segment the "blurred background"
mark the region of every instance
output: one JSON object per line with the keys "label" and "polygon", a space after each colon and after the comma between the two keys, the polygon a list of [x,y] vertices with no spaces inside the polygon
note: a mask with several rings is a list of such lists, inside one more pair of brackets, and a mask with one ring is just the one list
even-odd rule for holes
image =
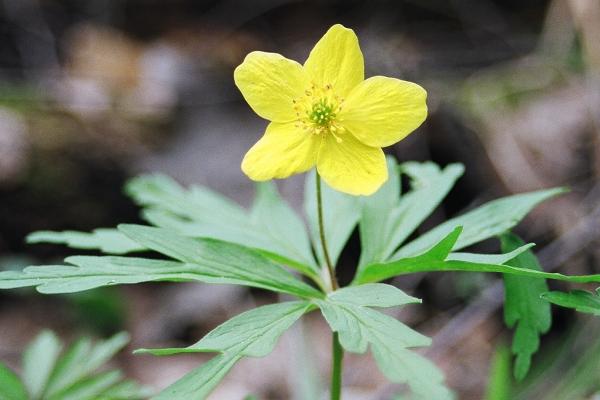
{"label": "blurred background", "polygon": [[[516,231],[534,243],[545,268],[571,274],[600,273],[598,245],[600,209],[600,5],[597,0],[486,0],[320,1],[260,0],[256,1],[156,0],[0,0],[0,269],[18,269],[25,265],[59,262],[72,251],[60,246],[24,244],[25,235],[34,230],[89,230],[125,222],[140,222],[137,209],[121,192],[127,178],[145,172],[165,172],[180,182],[205,185],[249,206],[254,188],[238,167],[246,150],[260,137],[266,124],[250,110],[233,84],[232,71],[251,50],[276,51],[301,62],[329,26],[339,22],[357,31],[365,57],[367,76],[386,75],[417,82],[428,90],[430,117],[412,136],[385,151],[403,161],[464,162],[467,171],[446,201],[425,224],[423,231],[464,209],[500,196],[556,186],[570,186],[571,192],[536,209]],[[254,305],[276,300],[267,293],[235,287],[177,284],[149,284],[98,290],[70,296],[43,296],[31,290],[0,291],[0,359],[16,369],[23,346],[43,328],[52,328],[66,341],[85,333],[101,338],[124,329],[132,334],[131,348],[190,345],[220,322]],[[491,359],[498,346],[510,344],[511,335],[502,324],[502,289],[497,276],[472,274],[432,274],[399,279],[398,286],[425,300],[423,306],[407,308],[397,315],[405,322],[434,338],[434,345],[425,353],[446,371],[448,383],[462,399],[481,399],[487,387]],[[211,398],[240,399],[251,392],[261,399],[309,399],[328,374],[330,335],[317,313],[284,338],[270,357],[241,361]],[[544,338],[529,378],[516,389],[523,399],[591,399],[600,388],[600,323],[592,318],[554,307],[554,326]],[[158,388],[164,387],[210,356],[156,358],[122,353],[116,361],[131,378]],[[402,389],[386,382],[369,357],[349,355],[344,377],[347,399],[390,399]],[[303,176],[280,182],[282,194],[300,211]],[[359,245],[356,232],[342,255],[340,272],[357,260]],[[497,242],[481,244],[479,251],[498,251]],[[569,289],[568,285],[550,282],[552,289]]]}

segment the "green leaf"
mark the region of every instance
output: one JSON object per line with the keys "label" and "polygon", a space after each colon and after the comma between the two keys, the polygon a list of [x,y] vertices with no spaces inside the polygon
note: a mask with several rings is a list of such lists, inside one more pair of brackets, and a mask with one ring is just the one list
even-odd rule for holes
{"label": "green leaf", "polygon": [[41,399],[45,388],[60,353],[62,346],[57,337],[50,331],[43,331],[28,345],[23,356],[23,381],[32,399]]}
{"label": "green leaf", "polygon": [[362,199],[361,215],[359,222],[359,229],[361,245],[361,253],[359,261],[359,268],[367,264],[379,261],[385,261],[385,249],[392,244],[393,227],[401,218],[402,211],[399,208],[401,187],[400,182],[400,176],[396,160],[388,155],[387,159],[388,179],[380,189],[372,195]]}
{"label": "green leaf", "polygon": [[[504,275],[505,296],[504,315],[505,322],[510,329],[516,327],[512,346],[512,350],[516,357],[514,372],[516,379],[521,380],[525,377],[530,367],[532,355],[538,350],[540,342],[539,336],[549,330],[551,326],[551,312],[549,304],[540,298],[541,294],[547,292],[548,288],[544,278],[526,278],[513,275]],[[528,250],[507,263],[511,267],[541,271],[542,269],[535,255]],[[524,243],[517,235],[507,233],[501,236],[502,250],[506,252],[523,247]]]}
{"label": "green leaf", "polygon": [[[150,175],[132,179],[126,186],[127,193],[139,204],[145,207],[142,213],[143,217],[153,225],[171,230],[183,236],[195,238],[211,238],[238,244],[259,250],[263,255],[295,269],[321,284],[318,267],[314,259],[306,229],[302,221],[279,195],[275,185],[271,183],[262,183],[257,185],[257,197],[251,214],[232,201],[203,187],[193,186],[186,190],[170,178],[160,175]],[[144,251],[145,247],[132,240],[118,230],[102,228],[89,233],[72,231],[58,232],[45,231],[32,233],[28,238],[28,243],[58,243],[81,249],[97,249],[108,254],[123,254],[136,251]]]}
{"label": "green leaf", "polygon": [[107,340],[94,345],[89,338],[83,338],[77,341],[61,356],[62,345],[58,338],[51,331],[42,331],[28,346],[23,357],[23,380],[30,395],[25,394],[25,388],[20,383],[15,375],[0,364],[0,400],[31,400],[35,399],[54,400],[131,400],[147,398],[151,393],[150,389],[140,386],[132,381],[123,381],[121,371],[97,372],[114,354],[125,346],[129,339],[127,333],[120,333]]}
{"label": "green leaf", "polygon": [[125,188],[126,193],[140,206],[168,211],[176,215],[198,222],[204,222],[210,226],[234,226],[244,227],[248,224],[247,212],[234,202],[219,194],[204,187],[192,186],[187,190],[182,187],[172,179],[164,175],[157,174],[137,177],[129,181]]}
{"label": "green leaf", "polygon": [[513,383],[510,375],[511,367],[511,355],[509,349],[505,346],[500,346],[496,351],[493,357],[490,372],[489,380],[485,396],[485,400],[510,400],[514,398],[511,395]]}
{"label": "green leaf", "polygon": [[112,387],[122,380],[122,372],[114,370],[116,371],[108,371],[81,380],[66,390],[46,399],[50,400],[96,400],[102,398],[103,393],[107,391]]}
{"label": "green leaf", "polygon": [[209,394],[236,361],[245,356],[252,357],[262,357],[271,352],[280,336],[296,321],[304,314],[312,309],[311,303],[300,301],[275,304],[259,307],[240,314],[220,325],[195,344],[186,348],[140,349],[135,353],[150,353],[156,355],[169,355],[183,353],[206,352],[221,352],[221,354],[161,392],[157,398],[162,399],[178,399],[203,398]]}
{"label": "green leaf", "polygon": [[600,288],[598,288],[595,293],[583,290],[573,290],[569,292],[552,291],[541,294],[542,299],[559,306],[576,309],[576,311],[593,314],[599,316],[600,316]]}
{"label": "green leaf", "polygon": [[128,238],[116,229],[104,228],[98,228],[89,233],[85,232],[71,231],[56,232],[52,231],[40,231],[31,233],[27,237],[27,243],[43,243],[64,244],[71,248],[84,249],[98,249],[104,253],[115,254],[123,254],[138,251],[142,251],[145,249],[137,243]]}
{"label": "green leaf", "polygon": [[304,301],[291,301],[258,307],[240,314],[225,322],[210,332],[195,344],[185,348],[143,349],[137,350],[136,353],[150,353],[154,355],[169,355],[183,353],[208,352],[236,352],[243,356],[262,357],[270,353],[280,335],[285,331],[301,316],[311,308],[311,304]]}
{"label": "green leaf", "polygon": [[442,170],[435,164],[430,162],[426,163],[409,162],[401,165],[400,170],[410,176],[412,190],[400,198],[400,178],[397,165],[393,158],[388,157],[389,179],[377,193],[363,199],[362,215],[359,226],[361,239],[361,250],[360,267],[377,262],[387,261],[399,245],[406,240],[423,221],[441,202],[464,171],[464,167],[459,164],[451,164]]}
{"label": "green leaf", "polygon": [[129,400],[146,399],[150,397],[155,391],[150,388],[139,386],[136,382],[129,380],[125,380],[112,386],[103,392],[101,398],[103,400]]}
{"label": "green leaf", "polygon": [[0,362],[0,400],[28,400],[28,396],[26,390],[21,381],[15,373],[6,366]]}
{"label": "green leaf", "polygon": [[250,238],[248,233],[236,233],[224,226],[224,231],[220,231],[204,224],[183,219],[163,210],[144,210],[143,214],[146,220],[155,226],[179,233],[180,235],[192,238],[208,238],[220,240],[241,245],[251,248],[266,257],[297,270],[317,282],[321,283],[316,267],[312,264],[302,263],[282,255],[286,251],[276,253],[264,249],[275,249],[272,241],[265,236],[261,235],[259,227],[253,227],[254,235]]}
{"label": "green leaf", "polygon": [[319,269],[315,263],[310,243],[305,224],[291,208],[280,196],[274,183],[272,182],[265,182],[256,184],[257,194],[251,216],[254,225],[262,228],[261,230],[265,232],[269,239],[270,246],[263,249],[285,256],[290,259],[298,261],[311,267],[318,277]]}
{"label": "green leaf", "polygon": [[0,289],[8,289],[33,286],[40,292],[49,294],[78,292],[104,286],[109,286],[119,284],[128,284],[157,281],[186,281],[201,280],[193,275],[193,270],[182,268],[186,264],[163,260],[151,260],[142,258],[107,256],[100,257],[88,256],[73,256],[64,261],[73,265],[55,265],[26,267],[23,271],[12,271],[0,272]]}
{"label": "green leaf", "polygon": [[378,283],[363,284],[365,285],[344,287],[331,293],[328,297],[334,301],[360,306],[381,307],[391,307],[414,303],[421,303],[421,300],[408,295],[399,289],[391,285]]}
{"label": "green leaf", "polygon": [[[408,384],[413,392],[428,399],[451,399],[452,395],[443,384],[443,375],[433,363],[409,349],[413,347],[428,346],[431,340],[391,317],[365,306],[358,305],[353,301],[347,301],[350,297],[345,295],[339,296],[334,292],[325,299],[316,301],[332,330],[339,333],[340,342],[343,348],[350,352],[363,353],[370,347],[379,368],[384,375],[393,382]],[[396,302],[402,305],[407,299],[399,297]],[[394,304],[387,298],[380,304]],[[372,286],[364,292],[372,292]],[[354,289],[359,290],[360,286]]]}
{"label": "green leaf", "polygon": [[399,249],[391,258],[397,259],[415,256],[425,251],[451,232],[458,226],[463,226],[463,233],[452,250],[458,250],[486,239],[500,235],[509,230],[517,224],[537,205],[543,201],[565,192],[563,188],[557,188],[509,196],[489,202],[475,209],[455,218],[450,219]]}
{"label": "green leaf", "polygon": [[82,291],[104,286],[160,281],[170,281],[174,282],[195,281],[219,284],[234,284],[251,286],[291,294],[302,297],[322,297],[322,293],[298,280],[286,270],[259,255],[235,245],[217,241],[203,240],[204,257],[201,264],[128,257],[106,256],[81,256],[69,257],[65,261],[73,265],[58,265],[27,267],[22,272],[12,271],[0,272],[0,289],[35,286],[40,293],[69,293]]}
{"label": "green leaf", "polygon": [[462,228],[458,227],[448,235],[424,253],[416,257],[406,258],[386,263],[379,263],[371,264],[357,271],[354,281],[355,284],[380,281],[398,275],[416,272],[431,266],[434,261],[444,261],[449,255],[461,232]]}
{"label": "green leaf", "polygon": [[152,397],[153,400],[183,400],[196,399],[201,400],[206,398],[241,357],[237,354],[230,354],[226,353],[217,356],[190,372],[180,379],[162,391],[156,396]]}
{"label": "green leaf", "polygon": [[299,280],[283,268],[254,251],[239,245],[210,239],[194,239],[181,236],[164,229],[135,225],[120,225],[119,229],[132,239],[146,247],[186,263],[200,274],[215,277],[210,280],[216,283],[235,283],[258,287],[296,295],[302,297],[322,297],[321,293],[315,289]]}
{"label": "green leaf", "polygon": [[314,278],[317,270],[311,251],[304,224],[287,204],[279,195],[275,185],[271,183],[257,184],[257,196],[252,212],[248,212],[229,199],[204,187],[192,186],[187,190],[168,177],[159,175],[136,177],[127,184],[126,190],[137,203],[145,207],[143,215],[146,220],[156,226],[173,230],[185,236],[197,238],[211,238],[239,244],[244,246],[263,250],[265,255],[275,255],[279,261],[285,260],[287,264]]}
{"label": "green leaf", "polygon": [[124,348],[129,341],[129,334],[122,332],[105,341],[99,343],[94,346],[89,338],[83,338],[73,344],[58,361],[54,370],[49,380],[46,391],[46,396],[52,396],[68,388],[72,385],[93,373],[112,358],[117,352]]}
{"label": "green leaf", "polygon": [[535,246],[532,242],[518,247],[511,251],[503,254],[486,254],[466,253],[454,252],[449,254],[446,258],[446,260],[463,261],[472,263],[495,264],[505,264],[509,261],[514,259],[521,254]]}
{"label": "green leaf", "polygon": [[[460,234],[461,227],[457,228],[438,243],[421,255],[378,264],[371,264],[358,273],[352,284],[360,284],[384,280],[396,276],[413,273],[438,271],[489,272],[508,274],[527,277],[552,279],[580,283],[600,282],[600,274],[572,276],[555,273],[551,273],[506,265],[467,261],[459,258],[476,260],[481,259],[485,260],[489,256],[458,253],[458,255],[450,256],[450,250],[454,248]],[[525,245],[506,255],[491,255],[497,259],[513,258],[517,254],[524,252],[532,246]]]}
{"label": "green leaf", "polygon": [[[344,247],[359,220],[361,212],[361,203],[359,197],[345,194],[337,191],[329,187],[326,183],[322,181],[321,188],[323,211],[323,221],[325,229],[325,236],[327,241],[329,254],[332,262],[335,266]],[[324,266],[325,262],[320,241],[317,210],[316,191],[316,173],[313,169],[306,176],[304,191],[304,209],[308,222],[311,240],[320,264]]]}

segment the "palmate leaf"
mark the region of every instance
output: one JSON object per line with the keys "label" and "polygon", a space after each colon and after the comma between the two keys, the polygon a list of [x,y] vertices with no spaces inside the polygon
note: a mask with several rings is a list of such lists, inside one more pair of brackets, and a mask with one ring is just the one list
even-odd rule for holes
{"label": "palmate leaf", "polygon": [[63,345],[51,331],[42,331],[28,346],[23,357],[23,383],[22,385],[16,375],[0,364],[0,398],[4,400],[87,400],[107,399],[118,400],[132,400],[146,398],[152,392],[132,381],[123,380],[122,372],[116,370],[97,372],[111,358],[127,344],[129,337],[123,332],[95,345],[87,338],[81,339],[61,353]]}
{"label": "palmate leaf", "polygon": [[162,400],[172,400],[203,399],[208,395],[237,361],[243,357],[263,357],[272,351],[279,337],[296,321],[304,314],[315,307],[311,303],[303,301],[294,301],[262,306],[240,314],[222,324],[210,332],[194,345],[184,348],[150,349],[139,349],[136,353],[150,353],[156,355],[169,355],[183,353],[208,352],[218,352],[223,353],[188,374],[161,392],[156,398]]}
{"label": "palmate leaf", "polygon": [[461,232],[462,227],[457,227],[438,243],[418,256],[405,258],[389,262],[369,265],[357,274],[353,282],[355,284],[381,281],[396,276],[412,273],[438,271],[491,272],[538,278],[543,278],[582,283],[600,282],[600,274],[573,276],[546,272],[500,264],[478,262],[478,260],[504,260],[509,261],[530,248],[531,244],[522,246],[505,255],[478,255],[466,253],[450,253],[451,249],[455,248]]}
{"label": "palmate leaf", "polygon": [[[332,262],[335,266],[344,247],[359,220],[361,212],[361,202],[359,197],[345,194],[337,191],[329,187],[323,180],[321,184],[323,215],[325,235],[328,247],[328,251]],[[316,190],[316,175],[315,171],[307,172],[304,189],[304,209],[308,222],[310,235],[316,255],[320,262],[320,265],[325,265],[325,262],[320,241],[317,213]]]}
{"label": "palmate leaf", "polygon": [[73,266],[41,266],[25,268],[22,272],[12,271],[0,272],[0,289],[34,286],[42,293],[67,293],[81,291],[103,286],[158,281],[196,281],[212,283],[247,285],[303,297],[322,297],[320,292],[299,280],[283,268],[254,251],[234,244],[208,239],[193,239],[181,236],[164,229],[133,225],[124,225],[119,228],[131,238],[145,247],[176,259],[177,261],[111,256],[81,256],[69,257],[65,261]]}
{"label": "palmate leaf", "polygon": [[135,225],[120,225],[119,229],[129,237],[139,243],[148,248],[188,264],[198,265],[207,274],[215,275],[214,283],[220,278],[237,280],[237,283],[278,291],[304,297],[322,297],[321,293],[312,287],[304,283],[280,266],[270,261],[258,253],[239,245],[210,239],[193,239],[180,236],[164,229]]}
{"label": "palmate leaf", "polygon": [[54,396],[47,398],[50,400],[82,400],[86,399],[93,400],[100,398],[111,398],[107,395],[107,391],[123,379],[123,374],[119,371],[107,371],[85,379],[78,382],[65,391]]}
{"label": "palmate leaf", "polygon": [[588,313],[600,316],[600,288],[598,288],[595,293],[584,290],[573,290],[568,292],[552,291],[541,294],[541,298],[553,304],[563,307],[572,308],[579,312]]}
{"label": "palmate leaf", "polygon": [[[548,287],[544,278],[523,277],[505,274],[504,278],[505,294],[504,317],[506,325],[511,328],[516,327],[513,340],[512,350],[516,357],[514,372],[516,379],[521,380],[525,377],[530,367],[532,355],[538,350],[540,342],[539,336],[549,330],[551,326],[551,315],[550,304],[540,298],[541,294],[548,291]],[[506,262],[508,266],[541,271],[542,269],[534,254],[529,250],[520,254],[512,260]],[[523,246],[524,242],[515,235],[507,233],[501,236],[502,250],[507,253]]]}
{"label": "palmate leaf", "polygon": [[[396,162],[392,157],[387,158],[389,179],[380,190],[373,195],[363,199],[362,214],[359,226],[361,241],[361,257],[359,263],[359,268],[377,262],[387,261],[400,244],[406,240],[423,221],[441,202],[464,171],[464,167],[459,164],[451,164],[442,170],[434,163],[422,163],[410,162],[402,164],[399,169]],[[400,197],[400,177],[399,170],[411,177],[411,191]]]}
{"label": "palmate leaf", "polygon": [[[249,212],[225,197],[204,187],[195,186],[185,189],[168,177],[161,175],[150,175],[132,179],[126,186],[126,192],[140,205],[145,207],[142,214],[147,221],[156,226],[172,230],[184,236],[198,238],[212,238],[239,244],[261,250],[263,254],[284,263],[317,280],[319,271],[314,259],[305,226],[299,217],[280,196],[273,182],[257,183],[257,195],[252,210]],[[74,248],[85,249],[96,249],[109,254],[123,254],[146,249],[130,239],[117,229],[101,228],[90,233],[73,231],[58,232],[44,231],[31,233],[28,237],[28,243],[47,243],[64,244]]]}
{"label": "palmate leaf", "polygon": [[221,224],[227,227],[240,227],[240,229],[249,228],[247,224],[248,220],[246,211],[236,203],[225,197],[204,187],[198,186],[192,186],[186,190],[172,179],[164,175],[156,174],[152,175],[143,175],[132,179],[126,184],[125,191],[139,205],[147,208],[165,210],[175,215],[187,218],[192,221],[205,222],[207,226],[213,226]]}
{"label": "palmate leaf", "polygon": [[77,341],[68,349],[57,363],[47,384],[45,394],[50,397],[59,394],[75,383],[82,380],[87,376],[91,374],[107,362],[129,342],[129,335],[125,333],[120,333],[107,340],[94,345],[90,338],[84,337]]}
{"label": "palmate leaf", "polygon": [[563,188],[557,188],[509,196],[489,202],[473,210],[444,222],[418,238],[401,247],[390,259],[398,259],[415,256],[432,247],[459,226],[463,227],[463,232],[452,249],[456,251],[489,238],[495,237],[509,230],[517,224],[536,206],[543,201],[565,192]]}
{"label": "palmate leaf", "polygon": [[175,230],[186,236],[214,238],[255,248],[291,261],[292,266],[301,265],[304,271],[318,272],[312,253],[304,224],[285,201],[280,197],[273,182],[257,183],[257,194],[252,210],[248,212],[229,199],[204,187],[192,186],[186,190],[170,178],[160,175],[136,177],[127,184],[126,191],[137,203],[145,208],[143,215],[149,222],[157,226]]}
{"label": "palmate leaf", "polygon": [[326,299],[316,301],[332,330],[339,333],[340,342],[343,348],[353,353],[363,353],[370,347],[379,368],[384,375],[393,382],[408,384],[414,393],[425,399],[453,399],[452,393],[443,385],[443,374],[433,363],[409,349],[415,347],[429,346],[431,340],[391,317],[359,303],[367,304],[372,307],[390,307],[420,302],[421,301],[405,294],[393,286],[382,284],[369,284],[355,287],[343,288],[328,295]]}

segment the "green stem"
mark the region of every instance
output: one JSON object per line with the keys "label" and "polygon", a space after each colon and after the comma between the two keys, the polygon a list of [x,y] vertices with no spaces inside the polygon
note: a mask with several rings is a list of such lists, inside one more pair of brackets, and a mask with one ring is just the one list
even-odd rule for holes
{"label": "green stem", "polygon": [[321,188],[321,182],[320,175],[316,172],[316,186],[318,219],[320,239],[323,253],[326,265],[329,275],[332,290],[337,290],[339,287],[335,274],[334,268],[329,255],[325,234],[324,230],[323,213],[322,201]]}
{"label": "green stem", "polygon": [[331,386],[331,400],[341,400],[342,375],[343,350],[339,341],[338,335],[337,331],[333,333],[332,347],[333,359],[332,363]]}
{"label": "green stem", "polygon": [[[334,331],[332,339],[332,362],[330,398],[333,400],[341,400],[342,369],[343,350],[339,341],[338,333]],[[337,290],[339,287],[335,274],[333,264],[329,255],[324,229],[323,214],[321,187],[321,181],[318,172],[316,175],[316,187],[319,229],[320,239],[323,253],[331,284],[331,290]]]}

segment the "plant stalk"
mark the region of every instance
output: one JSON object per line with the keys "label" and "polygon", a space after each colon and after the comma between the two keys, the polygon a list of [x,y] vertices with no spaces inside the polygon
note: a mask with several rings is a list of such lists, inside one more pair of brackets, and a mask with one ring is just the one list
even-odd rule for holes
{"label": "plant stalk", "polygon": [[320,239],[323,253],[331,284],[331,289],[336,291],[339,287],[335,274],[334,268],[329,254],[325,235],[323,217],[322,197],[321,192],[321,180],[320,175],[316,172],[316,187],[318,219]]}
{"label": "plant stalk", "polygon": [[331,383],[330,396],[331,400],[341,400],[342,375],[342,363],[344,354],[343,350],[339,341],[338,333],[334,331],[332,339],[332,355],[333,357],[332,362]]}
{"label": "plant stalk", "polygon": [[[332,366],[331,377],[330,400],[341,400],[343,350],[339,341],[338,333],[333,331],[332,342]],[[323,253],[331,284],[331,290],[337,290],[339,287],[335,274],[334,267],[329,254],[324,230],[323,213],[321,189],[321,180],[319,174],[316,172],[316,191],[317,197],[318,219],[320,239]]]}

